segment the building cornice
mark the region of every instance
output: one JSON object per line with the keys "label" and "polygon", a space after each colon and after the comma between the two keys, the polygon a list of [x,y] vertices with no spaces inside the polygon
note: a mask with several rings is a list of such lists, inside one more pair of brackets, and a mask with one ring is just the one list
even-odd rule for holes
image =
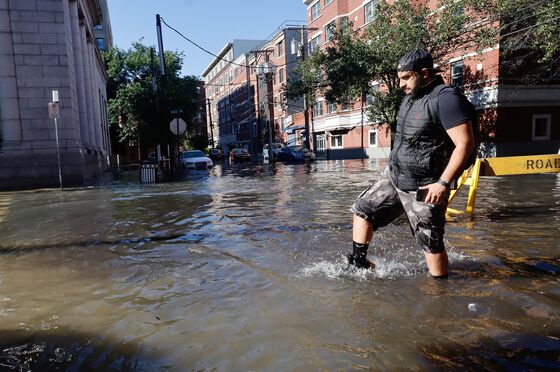
{"label": "building cornice", "polygon": [[230,42],[225,44],[225,45],[222,49],[203,72],[202,75],[204,77],[218,64],[229,51],[233,47],[233,43]]}

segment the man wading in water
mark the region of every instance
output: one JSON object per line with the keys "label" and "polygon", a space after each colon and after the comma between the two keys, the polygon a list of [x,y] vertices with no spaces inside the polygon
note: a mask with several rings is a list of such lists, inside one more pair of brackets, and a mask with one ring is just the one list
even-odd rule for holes
{"label": "man wading in water", "polygon": [[[382,172],[378,180],[361,194],[351,208],[353,214],[353,253],[348,255],[349,263],[359,268],[372,268],[374,264],[366,258],[373,231],[388,224],[405,212],[408,218],[412,232],[419,246],[424,252],[430,274],[435,278],[446,278],[448,273],[448,258],[443,241],[446,209],[449,195],[450,185],[460,174],[474,148],[474,139],[469,109],[462,99],[461,94],[451,87],[446,87],[441,76],[435,73],[442,71],[434,68],[432,55],[425,50],[414,50],[401,57],[397,69],[400,85],[407,95],[400,106],[394,140],[388,166]],[[430,104],[431,99],[436,99],[438,115],[433,114]]]}

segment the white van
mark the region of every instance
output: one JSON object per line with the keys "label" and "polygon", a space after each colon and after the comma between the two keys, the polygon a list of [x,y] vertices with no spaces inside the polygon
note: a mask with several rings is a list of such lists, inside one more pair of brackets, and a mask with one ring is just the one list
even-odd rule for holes
{"label": "white van", "polygon": [[[282,148],[286,146],[285,144],[281,143],[273,143],[272,145],[273,159],[277,159],[278,153]],[[266,143],[263,148],[263,157],[265,162],[269,162],[268,155],[269,157],[268,151],[268,147],[269,147],[268,143]]]}

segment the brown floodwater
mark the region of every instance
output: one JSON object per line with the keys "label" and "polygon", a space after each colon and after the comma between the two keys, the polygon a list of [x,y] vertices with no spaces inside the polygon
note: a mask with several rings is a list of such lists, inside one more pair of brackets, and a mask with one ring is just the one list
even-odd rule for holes
{"label": "brown floodwater", "polygon": [[[429,277],[422,254],[415,246],[404,218],[375,233],[370,254],[376,265],[375,271],[348,270],[343,255],[351,250],[351,203],[385,165],[384,161],[324,161],[308,165],[218,165],[208,172],[189,172],[181,182],[140,186],[136,174],[124,174],[107,185],[61,191],[45,190],[0,193],[0,370],[227,370],[337,370],[360,369],[385,370],[533,370],[560,369],[560,176],[549,174],[481,179],[474,216],[450,216],[446,231],[451,273],[448,281],[434,281]],[[452,206],[464,209],[466,194],[463,190]]]}

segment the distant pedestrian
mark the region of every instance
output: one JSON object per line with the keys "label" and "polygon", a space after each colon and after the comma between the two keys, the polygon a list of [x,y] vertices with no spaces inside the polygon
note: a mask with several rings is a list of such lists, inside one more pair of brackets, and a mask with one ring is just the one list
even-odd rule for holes
{"label": "distant pedestrian", "polygon": [[[434,66],[432,55],[425,50],[414,50],[401,57],[397,69],[400,85],[407,95],[400,106],[393,146],[388,167],[383,170],[378,180],[361,194],[351,208],[353,214],[353,252],[348,255],[349,263],[360,268],[372,268],[374,264],[366,258],[369,245],[374,231],[390,223],[404,212],[408,218],[411,230],[419,246],[424,252],[429,271],[434,278],[446,278],[448,273],[448,258],[443,242],[446,211],[451,183],[459,176],[474,148],[471,114],[456,90],[452,88],[437,87],[445,83]],[[437,92],[438,117],[434,117],[430,106],[431,92]]]}

